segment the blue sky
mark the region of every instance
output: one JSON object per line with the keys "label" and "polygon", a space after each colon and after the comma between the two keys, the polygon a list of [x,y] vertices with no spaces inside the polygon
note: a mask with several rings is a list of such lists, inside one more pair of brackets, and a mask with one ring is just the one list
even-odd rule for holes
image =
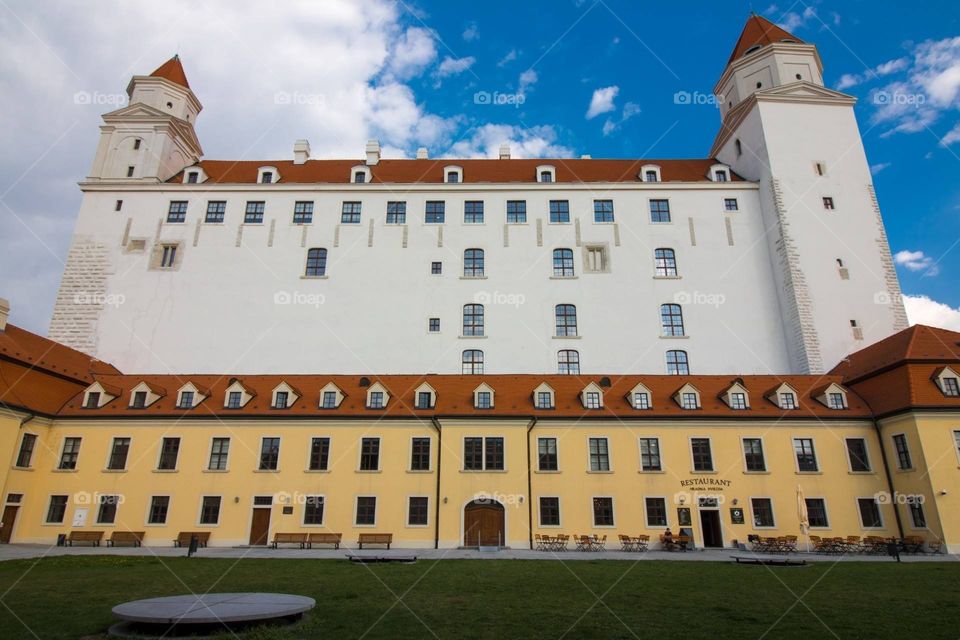
{"label": "blue sky", "polygon": [[[96,145],[101,114],[121,106],[130,76],[148,73],[177,51],[204,109],[196,125],[207,159],[290,158],[294,139],[309,138],[314,157],[361,157],[366,139],[379,137],[388,156],[411,156],[423,145],[435,156],[492,156],[503,141],[512,144],[514,156],[705,157],[719,125],[719,112],[710,104],[676,104],[676,92],[708,97],[751,10],[748,2],[649,3],[585,0],[452,2],[376,0],[289,1],[277,6],[245,0],[228,4],[104,0],[93,6],[59,1],[8,0],[0,9],[0,88],[8,100],[0,121],[0,216],[0,296],[11,299],[15,323],[45,333],[81,196],[75,183],[87,174]],[[754,4],[753,9],[820,48],[827,84],[860,98],[856,110],[904,292],[911,320],[960,329],[960,291],[954,276],[960,263],[960,4],[942,0],[911,3],[824,0]],[[910,103],[880,104],[876,95],[907,95]]]}

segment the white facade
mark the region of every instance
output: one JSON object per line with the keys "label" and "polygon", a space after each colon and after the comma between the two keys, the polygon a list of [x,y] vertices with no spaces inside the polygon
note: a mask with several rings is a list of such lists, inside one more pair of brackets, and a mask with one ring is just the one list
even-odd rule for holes
{"label": "white facade", "polygon": [[[734,62],[718,86],[731,96],[711,164],[724,162],[747,181],[719,182],[709,170],[699,180],[644,182],[642,170],[635,180],[539,183],[541,169],[563,166],[564,160],[542,160],[528,182],[471,183],[468,162],[436,161],[459,170],[458,183],[370,183],[378,170],[378,144],[353,164],[329,160],[352,174],[337,184],[285,182],[283,163],[264,161],[257,178],[271,172],[272,183],[208,181],[202,163],[187,157],[175,171],[136,168],[134,178],[117,177],[120,149],[113,140],[128,138],[125,126],[150,139],[137,103],[104,117],[111,127],[102,140],[92,176],[81,184],[84,196],[49,337],[112,362],[125,372],[376,373],[461,373],[463,351],[483,351],[483,373],[556,373],[560,351],[577,351],[581,373],[664,373],[669,351],[684,351],[692,374],[814,373],[828,370],[847,354],[907,326],[850,98],[821,87],[819,63],[812,45],[775,43]],[[175,150],[194,149],[192,121],[185,113],[154,123],[164,134],[159,163],[145,160],[143,165],[166,167]],[[557,336],[555,310],[562,303],[576,306],[576,337]],[[464,305],[483,304],[483,336],[463,336]],[[662,304],[680,304],[683,336],[664,336]],[[675,251],[677,275],[657,276],[654,253],[659,247]],[[484,250],[483,277],[464,276],[465,250]],[[323,277],[305,277],[309,249],[327,250]],[[572,250],[574,277],[554,275],[555,249]],[[668,199],[671,222],[651,222],[650,199]],[[551,223],[549,201],[568,200],[570,223]],[[484,201],[484,223],[465,223],[464,202]],[[526,223],[508,223],[507,200],[526,201]],[[425,202],[444,201],[445,218],[442,224],[425,222]],[[406,223],[387,223],[387,202],[406,201]],[[244,224],[246,202],[264,201],[263,223]],[[614,223],[594,220],[595,200],[613,201]],[[297,201],[313,202],[312,222],[296,225],[293,212]],[[361,202],[360,223],[341,222],[343,202]],[[226,201],[223,222],[205,222],[209,201]],[[183,223],[167,221],[171,201],[188,203]],[[799,73],[810,69],[810,79],[782,83],[775,69]],[[198,183],[163,182],[192,165]],[[294,164],[311,163],[308,144],[297,142]],[[764,90],[749,92],[757,72],[764,76]],[[177,254],[164,266],[163,249],[174,246]],[[364,184],[351,183],[357,169],[367,174]],[[836,210],[823,210],[822,198],[833,197]],[[430,318],[440,319],[440,331],[430,331]],[[442,274],[432,274],[433,262],[442,263]]]}

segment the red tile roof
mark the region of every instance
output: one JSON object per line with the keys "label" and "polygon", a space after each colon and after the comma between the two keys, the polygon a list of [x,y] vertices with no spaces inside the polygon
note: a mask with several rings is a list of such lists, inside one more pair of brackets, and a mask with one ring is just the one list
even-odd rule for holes
{"label": "red tile roof", "polygon": [[803,41],[763,17],[753,14],[748,19],[730,57],[729,63],[741,57],[752,47],[756,45],[762,46],[786,40],[802,43]]}
{"label": "red tile roof", "polygon": [[[372,183],[389,183],[404,184],[444,182],[444,168],[451,165],[463,167],[463,183],[536,183],[536,168],[541,165],[553,165],[556,169],[556,183],[639,182],[641,167],[648,164],[661,166],[661,181],[706,182],[711,166],[719,162],[713,159],[634,160],[628,159],[385,159],[370,167]],[[312,184],[317,183],[347,184],[352,181],[351,168],[365,163],[361,160],[342,160],[311,160],[299,165],[287,160],[240,161],[204,160],[199,163],[208,177],[206,184],[256,183],[260,166],[275,166],[280,174],[280,183]],[[183,182],[183,172],[167,180],[172,183]],[[731,181],[742,181],[741,177],[731,172]]]}
{"label": "red tile roof", "polygon": [[189,89],[189,85],[183,68],[178,55],[175,55],[150,74],[151,77],[163,78]]}
{"label": "red tile roof", "polygon": [[924,362],[945,364],[960,362],[960,333],[944,329],[921,325],[915,325],[851,354],[835,367],[830,373],[841,376],[846,380],[852,382],[871,374],[904,362]]}

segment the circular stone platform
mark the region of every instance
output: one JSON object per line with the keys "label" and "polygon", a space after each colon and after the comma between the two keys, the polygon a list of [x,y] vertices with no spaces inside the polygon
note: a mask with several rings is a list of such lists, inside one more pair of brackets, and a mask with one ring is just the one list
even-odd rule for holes
{"label": "circular stone platform", "polygon": [[272,593],[218,593],[212,594],[175,596],[144,599],[120,604],[112,609],[113,614],[123,622],[111,627],[111,635],[131,637],[142,637],[180,635],[184,633],[222,632],[226,628],[235,629],[254,625],[295,621],[315,606],[315,599],[302,596]]}

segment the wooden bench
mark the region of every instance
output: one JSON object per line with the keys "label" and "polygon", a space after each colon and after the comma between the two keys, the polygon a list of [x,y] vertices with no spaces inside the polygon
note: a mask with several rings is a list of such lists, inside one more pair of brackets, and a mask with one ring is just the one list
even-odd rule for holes
{"label": "wooden bench", "polygon": [[312,544],[333,544],[335,549],[339,549],[342,539],[342,533],[308,533],[306,544],[308,549],[312,548]]}
{"label": "wooden bench", "polygon": [[70,531],[66,538],[66,542],[70,547],[76,542],[88,542],[92,544],[92,546],[100,546],[104,531]]}
{"label": "wooden bench", "polygon": [[360,549],[363,549],[363,544],[380,544],[385,545],[389,550],[392,543],[392,533],[371,533],[367,534],[361,533],[358,537],[358,544]]}
{"label": "wooden bench", "polygon": [[271,544],[272,548],[277,549],[279,544],[298,544],[302,550],[306,545],[307,534],[303,533],[282,533],[276,532]]}
{"label": "wooden bench", "polygon": [[130,544],[136,547],[141,547],[145,533],[146,532],[140,531],[135,532],[129,531],[113,531],[107,542],[108,546],[117,546],[117,544]]}
{"label": "wooden bench", "polygon": [[206,531],[201,532],[180,532],[174,542],[175,547],[189,546],[191,541],[192,537],[196,536],[198,539],[198,547],[206,547],[212,532]]}

